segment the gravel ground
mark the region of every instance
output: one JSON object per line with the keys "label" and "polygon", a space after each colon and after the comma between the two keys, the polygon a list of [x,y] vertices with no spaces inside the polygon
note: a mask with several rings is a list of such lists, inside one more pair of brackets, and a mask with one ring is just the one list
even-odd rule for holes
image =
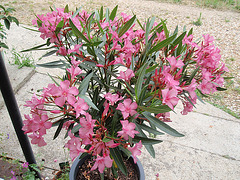
{"label": "gravel ground", "polygon": [[[101,6],[108,7],[112,9],[117,5],[119,5],[118,12],[124,12],[128,14],[135,13],[142,22],[149,17],[155,16],[158,22],[161,19],[167,19],[167,24],[170,30],[173,31],[177,24],[180,30],[186,25],[188,31],[192,26],[194,29],[195,40],[203,34],[210,34],[215,37],[215,45],[221,49],[222,59],[227,65],[230,71],[226,76],[232,76],[236,78],[227,81],[225,85],[228,89],[227,91],[215,94],[211,99],[212,102],[226,107],[240,116],[240,13],[229,11],[220,11],[209,9],[205,9],[197,7],[191,6],[191,3],[187,3],[190,5],[185,5],[161,3],[157,1],[135,0],[80,0],[51,0],[53,1],[41,0],[36,1],[30,0],[2,0],[2,5],[15,7],[16,11],[15,16],[19,19],[21,23],[30,25],[33,18],[34,20],[34,14],[40,14],[49,12],[49,6],[63,7],[68,3],[71,10],[81,6],[86,10],[92,10],[100,7]],[[202,12],[202,26],[196,26],[191,23],[197,20],[200,14]]]}

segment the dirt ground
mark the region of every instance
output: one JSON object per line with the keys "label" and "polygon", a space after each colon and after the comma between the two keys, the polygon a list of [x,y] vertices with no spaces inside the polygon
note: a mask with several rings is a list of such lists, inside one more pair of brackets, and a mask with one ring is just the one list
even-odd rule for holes
{"label": "dirt ground", "polygon": [[[230,71],[226,76],[232,76],[236,78],[226,81],[225,85],[228,89],[227,91],[218,93],[211,97],[211,102],[218,104],[218,105],[226,107],[240,116],[240,13],[231,11],[221,11],[210,9],[205,9],[198,7],[194,7],[190,0],[186,5],[161,3],[158,1],[134,0],[56,0],[48,1],[50,0],[1,0],[1,5],[14,7],[17,11],[13,14],[19,19],[20,23],[31,25],[31,21],[35,18],[35,14],[44,14],[50,11],[49,6],[53,6],[62,8],[68,3],[71,11],[77,8],[82,7],[84,10],[91,11],[102,6],[112,9],[117,5],[119,5],[118,12],[124,12],[128,14],[134,13],[142,21],[152,16],[155,16],[157,20],[163,19],[167,19],[167,25],[172,31],[178,24],[181,30],[185,24],[188,31],[191,27],[195,28],[193,33],[198,39],[203,34],[209,33],[215,37],[215,44],[221,49],[222,59],[227,65]],[[202,26],[196,26],[192,23],[197,20],[200,14],[202,12]]]}

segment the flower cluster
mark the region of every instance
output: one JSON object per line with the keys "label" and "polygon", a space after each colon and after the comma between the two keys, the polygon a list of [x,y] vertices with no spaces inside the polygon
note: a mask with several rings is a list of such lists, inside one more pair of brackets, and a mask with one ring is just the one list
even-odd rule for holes
{"label": "flower cluster", "polygon": [[131,16],[121,13],[119,19],[117,15],[117,5],[111,13],[103,14],[103,8],[89,15],[86,11],[69,12],[67,7],[63,9],[58,9],[46,15],[39,15],[33,22],[39,29],[42,38],[47,40],[46,46],[53,42],[56,54],[65,58],[67,62],[60,61],[44,64],[44,66],[66,67],[66,73],[60,82],[56,82],[43,89],[42,93],[34,96],[26,105],[32,109],[30,115],[26,115],[23,129],[32,139],[32,143],[41,146],[47,145],[42,136],[53,126],[59,126],[54,137],[59,135],[60,130],[65,129],[70,139],[65,146],[69,149],[71,158],[75,158],[81,153],[92,154],[94,163],[91,170],[98,169],[102,174],[105,168],[111,168],[114,160],[117,166],[125,167],[117,156],[127,155],[131,154],[135,163],[143,145],[147,145],[147,149],[153,157],[155,153],[152,145],[162,141],[156,139],[152,139],[147,136],[146,132],[156,135],[162,134],[161,130],[174,136],[179,137],[184,136],[165,123],[170,121],[170,113],[181,100],[183,107],[182,114],[184,115],[193,110],[198,98],[197,93],[204,94],[210,94],[222,87],[224,79],[222,75],[227,69],[224,64],[220,62],[220,51],[213,43],[213,38],[209,35],[203,35],[203,41],[198,44],[193,41],[192,29],[188,33],[184,31],[179,36],[176,30],[171,36],[166,27],[165,21],[158,23],[154,22],[154,17],[143,24],[138,21],[141,28],[139,30],[135,24],[136,16]]}

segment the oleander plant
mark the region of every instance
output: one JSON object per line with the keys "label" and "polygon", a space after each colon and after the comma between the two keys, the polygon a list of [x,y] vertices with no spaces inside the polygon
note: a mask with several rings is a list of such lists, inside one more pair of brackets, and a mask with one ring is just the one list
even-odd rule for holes
{"label": "oleander plant", "polygon": [[30,113],[26,114],[23,129],[31,139],[31,143],[40,146],[46,145],[44,136],[52,127],[57,126],[54,138],[55,139],[63,129],[69,139],[65,146],[70,151],[70,157],[74,160],[80,153],[92,155],[93,165],[90,170],[98,169],[101,174],[110,168],[113,174],[118,167],[125,175],[127,170],[122,160],[123,155],[132,155],[136,164],[137,156],[141,155],[141,149],[143,144],[152,157],[156,157],[153,145],[162,142],[158,137],[165,133],[177,137],[184,135],[169,126],[170,116],[170,111],[174,111],[177,104],[181,103],[183,108],[181,114],[185,115],[192,111],[200,95],[206,95],[222,89],[224,81],[223,74],[228,70],[221,61],[220,51],[214,44],[214,38],[207,34],[203,36],[202,40],[196,43],[191,30],[179,33],[177,27],[173,33],[169,31],[166,25],[166,19],[158,23],[152,17],[142,24],[135,15],[128,15],[124,13],[117,14],[118,5],[111,12],[108,8],[104,13],[103,7],[91,13],[78,9],[74,12],[70,11],[67,6],[63,9],[57,8],[46,14],[38,15],[33,22],[41,33],[40,37],[47,42],[30,50],[49,49],[48,55],[56,54],[63,59],[42,64],[40,66],[52,68],[63,68],[65,72],[62,77],[57,80],[52,77],[53,83],[51,83],[41,91],[33,95],[32,99],[26,102],[26,106],[30,108]]}

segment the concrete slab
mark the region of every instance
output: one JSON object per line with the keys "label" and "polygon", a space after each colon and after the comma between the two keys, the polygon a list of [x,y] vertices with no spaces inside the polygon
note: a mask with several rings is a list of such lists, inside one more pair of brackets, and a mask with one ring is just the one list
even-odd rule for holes
{"label": "concrete slab", "polygon": [[[223,119],[214,117],[192,112],[183,117],[177,109],[177,114],[171,113],[171,117],[172,121],[169,125],[177,130],[181,133],[185,135],[184,137],[178,138],[166,135],[167,136],[159,136],[159,139],[161,139],[177,143],[183,146],[192,147],[192,148],[221,155],[222,156],[229,156],[235,159],[240,160],[240,144],[239,146],[240,138],[240,123],[235,121],[230,121]],[[221,110],[218,110],[219,114],[222,114]]]}
{"label": "concrete slab", "polygon": [[[19,89],[33,76],[35,72],[33,68],[24,67],[20,69],[15,65],[10,65],[7,60],[6,58],[5,61],[5,66],[7,70],[7,71],[14,93],[18,92]],[[0,109],[4,106],[4,102],[1,92],[0,95]]]}
{"label": "concrete slab", "polygon": [[[68,160],[68,152],[65,152],[63,147],[66,141],[68,141],[63,139],[65,132],[60,134],[60,137],[55,140],[53,138],[56,128],[46,134],[45,139],[48,144],[47,146],[41,148],[35,145],[32,145],[33,150],[35,156],[39,156],[40,162],[43,158],[45,162],[44,164],[48,167],[54,168],[55,169],[59,169],[58,163]],[[9,139],[5,138],[1,141],[0,147],[0,152],[7,152],[10,157],[16,158],[24,161],[24,157],[16,135],[6,108],[5,107],[0,110],[0,118],[1,128],[0,132],[6,135],[8,134]],[[23,118],[25,114],[29,113],[29,109],[24,106],[26,100],[30,100],[32,95],[31,92],[35,92],[45,86],[51,81],[48,76],[37,73],[32,76],[30,81],[26,83],[24,87],[22,87],[20,91],[16,93],[16,98],[22,116]],[[59,161],[54,162],[55,158]]]}
{"label": "concrete slab", "polygon": [[144,168],[146,180],[155,180],[156,178],[155,174],[159,173],[159,179],[174,180],[204,180],[208,179],[217,180],[234,180],[239,179],[240,175],[240,162],[222,157],[214,154],[191,148],[187,147],[177,144],[169,142],[164,142],[154,146],[156,151],[156,159],[152,158],[145,149],[139,158]]}
{"label": "concrete slab", "polygon": [[[197,103],[193,109],[193,112],[195,112],[208,116],[216,117],[217,118],[221,118],[227,120],[233,121],[240,122],[240,119],[238,119],[231,115],[212,105],[206,102],[202,103],[202,102],[198,100]],[[182,106],[181,102],[179,102],[176,107],[177,109],[182,110],[183,110],[183,106]]]}

